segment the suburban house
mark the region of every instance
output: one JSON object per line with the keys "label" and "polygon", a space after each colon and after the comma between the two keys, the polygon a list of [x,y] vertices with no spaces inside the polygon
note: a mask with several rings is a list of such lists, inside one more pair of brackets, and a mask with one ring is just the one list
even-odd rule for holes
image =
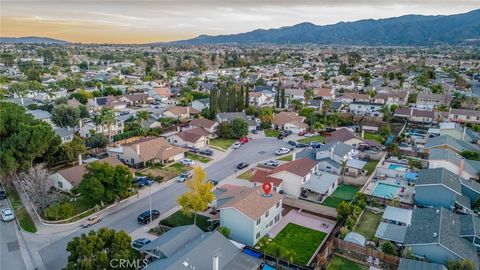
{"label": "suburban house", "polygon": [[[48,177],[54,187],[65,192],[69,192],[73,187],[77,187],[83,179],[83,175],[87,172],[86,165],[87,164],[83,164],[80,157],[80,164],[76,166],[61,170],[49,176]],[[113,166],[121,165],[124,166],[124,164],[113,157],[109,157],[99,160],[95,160],[96,162],[107,163]]]}
{"label": "suburban house", "polygon": [[422,123],[434,123],[435,119],[435,115],[433,111],[429,110],[423,110],[407,108],[397,108],[394,113],[393,115],[394,117],[406,119],[413,122]]}
{"label": "suburban house", "polygon": [[189,129],[179,132],[166,136],[166,138],[169,143],[183,147],[194,147],[201,148],[206,147],[209,141],[210,133],[201,127]]}
{"label": "suburban house", "polygon": [[47,111],[41,110],[36,109],[38,110],[28,110],[25,112],[33,116],[34,119],[42,121],[49,124],[52,124],[51,118],[51,114]]}
{"label": "suburban house", "polygon": [[249,126],[249,130],[255,129],[257,125],[257,124],[254,120],[250,120],[247,116],[245,112],[223,112],[221,113],[217,113],[216,115],[216,119],[218,123],[230,123],[232,120],[237,119],[242,119],[247,122]]}
{"label": "suburban house", "polygon": [[412,210],[397,207],[387,206],[382,216],[381,221],[378,226],[374,237],[388,241],[392,241],[401,244],[403,243],[408,228],[411,224],[412,214]]}
{"label": "suburban house", "polygon": [[474,132],[472,129],[455,122],[444,122],[440,123],[438,128],[429,128],[427,133],[432,136],[449,135],[455,139],[470,142],[476,142],[480,141],[480,134]]}
{"label": "suburban house", "polygon": [[369,95],[365,94],[362,94],[354,92],[347,92],[346,94],[345,92],[341,98],[341,101],[346,104],[349,104],[353,102],[370,102],[370,98]]}
{"label": "suburban house", "polygon": [[113,96],[108,96],[104,97],[96,97],[89,99],[88,100],[87,107],[88,105],[89,110],[98,111],[99,111],[103,108],[109,108],[116,111],[122,110],[126,108],[127,104],[121,101],[115,97]]}
{"label": "suburban house", "polygon": [[200,99],[192,101],[191,106],[196,110],[201,112],[203,110],[209,108],[209,99],[207,98],[205,99]]}
{"label": "suburban house", "polygon": [[379,103],[361,102],[353,102],[349,104],[350,113],[354,115],[361,116],[384,117],[383,116],[383,114],[382,109],[384,105]]}
{"label": "suburban house", "polygon": [[458,109],[450,108],[448,115],[448,120],[454,122],[465,123],[480,124],[480,111],[470,110]]}
{"label": "suburban house", "polygon": [[382,145],[374,141],[361,138],[361,136],[357,134],[346,128],[340,128],[331,133],[331,135],[325,138],[325,142],[327,143],[339,141],[351,146],[355,148],[355,149],[376,148],[382,148]]}
{"label": "suburban house", "polygon": [[217,197],[216,203],[216,207],[220,212],[220,226],[229,228],[231,232],[230,237],[233,240],[249,246],[253,246],[264,236],[270,231],[270,229],[280,221],[282,217],[282,196],[276,192],[272,191],[269,196],[265,195],[261,187],[235,187],[229,189]]}
{"label": "suburban house", "polygon": [[425,269],[432,270],[448,270],[444,265],[440,264],[423,261],[420,261],[411,259],[401,258],[398,270],[427,270]]}
{"label": "suburban house", "polygon": [[448,106],[451,102],[453,98],[449,95],[445,94],[439,94],[431,93],[421,92],[417,94],[416,103],[416,107],[420,109],[425,109],[432,110],[443,104]]}
{"label": "suburban house", "polygon": [[74,132],[72,129],[64,128],[56,128],[55,127],[54,132],[60,137],[62,144],[65,143],[70,142],[73,140],[74,136]]}
{"label": "suburban house", "polygon": [[339,184],[339,180],[340,176],[339,175],[326,172],[322,171],[316,171],[302,186],[301,197],[310,200],[317,202],[321,202],[329,196],[333,194],[333,193],[337,188]]}
{"label": "suburban house", "polygon": [[479,223],[478,217],[469,215],[456,214],[444,208],[414,208],[411,223],[407,230],[404,241],[404,246],[412,249],[414,256],[422,258],[431,262],[446,265],[450,259],[456,260],[467,259],[472,261],[478,266],[477,246],[473,243],[479,243],[479,233],[476,229]]}
{"label": "suburban house", "polygon": [[169,108],[163,112],[163,116],[178,119],[189,119],[193,117],[195,115],[197,115],[201,112],[188,106],[184,107],[180,106],[175,106],[170,108]]}
{"label": "suburban house", "polygon": [[325,88],[321,87],[323,88],[317,88],[313,89],[314,93],[314,96],[323,100],[326,99],[332,100],[335,99],[335,91],[331,88]]}
{"label": "suburban house", "polygon": [[110,128],[108,128],[108,125],[104,124],[95,125],[92,121],[84,123],[82,121],[78,131],[81,137],[85,138],[89,138],[94,134],[102,134],[108,137],[109,135],[113,136],[118,134],[123,133],[124,127],[124,123],[121,119],[117,118],[115,123],[110,125]]}
{"label": "suburban house", "polygon": [[390,91],[388,92],[381,92],[377,93],[373,99],[375,103],[382,103],[388,105],[394,105],[403,106],[407,104],[409,94],[408,92],[400,91]]}
{"label": "suburban house", "polygon": [[337,163],[341,163],[350,159],[357,155],[357,151],[351,146],[339,141],[333,141],[335,142],[330,142],[320,146],[316,153],[316,160],[320,160],[324,158],[329,158]]}
{"label": "suburban house", "polygon": [[458,140],[448,135],[440,135],[442,136],[438,136],[430,138],[429,138],[427,142],[424,146],[425,151],[427,152],[435,148],[446,148],[451,150],[459,154],[464,151],[480,151],[480,147],[476,145],[474,145],[462,140]]}
{"label": "suburban house", "polygon": [[272,128],[292,131],[293,133],[297,133],[303,131],[305,131],[308,127],[308,125],[304,123],[305,117],[299,116],[298,113],[294,112],[282,112],[275,114],[273,117],[272,124]]}
{"label": "suburban house", "polygon": [[227,270],[231,269],[246,270],[257,270],[263,262],[259,259],[241,252],[243,250],[229,240],[218,231],[208,232],[204,232],[195,225],[185,225],[176,227],[163,234],[141,248],[140,252],[149,255],[153,260],[143,269],[152,270],[166,270],[189,269],[204,269]]}
{"label": "suburban house", "polygon": [[429,163],[429,168],[444,168],[455,174],[456,174],[465,179],[478,179],[480,171],[480,161],[470,160],[464,158],[457,153],[447,148],[434,148],[429,151],[429,155],[428,159]]}
{"label": "suburban house", "polygon": [[170,90],[170,88],[164,87],[157,87],[149,91],[149,96],[153,98],[154,100],[162,102],[166,102],[167,101],[173,96]]}
{"label": "suburban house", "polygon": [[272,177],[268,177],[271,171],[272,170],[263,168],[255,167],[253,170],[252,176],[249,181],[253,183],[254,186],[261,186],[265,183],[268,183],[272,185],[272,190],[278,192],[283,189],[283,180],[279,178]]}
{"label": "suburban house", "polygon": [[189,123],[189,126],[192,128],[202,128],[208,132],[210,133],[209,139],[210,138],[215,138],[217,135],[218,128],[219,124],[216,122],[208,119],[204,119],[194,118],[196,119],[192,119]]}
{"label": "suburban house", "polygon": [[145,166],[150,163],[157,163],[166,164],[178,161],[184,158],[184,153],[188,150],[186,149],[172,145],[163,138],[157,137],[146,137],[139,140],[124,144],[119,146],[106,148],[109,156],[114,156],[119,160],[132,167],[138,168]]}
{"label": "suburban house", "polygon": [[137,106],[139,105],[152,103],[156,100],[155,99],[144,93],[139,93],[141,94],[135,94],[125,95],[120,97],[119,100],[125,103],[129,106]]}

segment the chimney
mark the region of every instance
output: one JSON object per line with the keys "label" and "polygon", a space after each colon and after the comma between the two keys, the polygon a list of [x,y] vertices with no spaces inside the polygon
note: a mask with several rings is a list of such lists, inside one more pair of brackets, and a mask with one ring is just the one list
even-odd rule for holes
{"label": "chimney", "polygon": [[136,144],[136,151],[138,156],[140,156],[140,144]]}
{"label": "chimney", "polygon": [[82,156],[80,153],[78,156],[78,161],[79,165],[83,165]]}
{"label": "chimney", "polygon": [[190,115],[190,108],[191,107],[187,106],[187,112],[188,118]]}
{"label": "chimney", "polygon": [[465,160],[466,159],[462,158],[460,163],[459,168],[458,176],[461,177],[462,173],[463,173]]}
{"label": "chimney", "polygon": [[336,147],[332,146],[330,152],[330,157],[333,161],[334,153],[334,148]]}
{"label": "chimney", "polygon": [[211,269],[215,270],[219,270],[219,258],[218,256],[214,256],[213,259],[213,268]]}
{"label": "chimney", "polygon": [[462,140],[465,141],[466,132],[467,128],[468,127],[464,126],[463,131]]}
{"label": "chimney", "polygon": [[364,138],[364,134],[365,132],[362,128],[361,137],[363,140]]}

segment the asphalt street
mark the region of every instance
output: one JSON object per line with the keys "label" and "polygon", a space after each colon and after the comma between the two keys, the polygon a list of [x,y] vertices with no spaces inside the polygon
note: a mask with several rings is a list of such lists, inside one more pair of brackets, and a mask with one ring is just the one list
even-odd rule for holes
{"label": "asphalt street", "polygon": [[[101,227],[108,227],[118,230],[122,229],[130,233],[141,227],[136,220],[138,214],[148,209],[149,205],[149,201],[147,197],[120,210],[107,216],[103,217],[101,222],[88,229],[78,228],[73,232],[56,240],[49,239],[50,242],[40,248],[39,253],[47,269],[51,270],[61,269],[66,265],[68,254],[65,249],[68,242],[73,238],[87,232],[92,229],[97,229]],[[235,173],[237,164],[241,162],[247,162],[251,164],[267,159],[275,157],[274,151],[281,147],[287,147],[287,143],[283,141],[272,138],[264,138],[260,139],[255,139],[244,145],[239,149],[235,149],[227,156],[223,159],[206,168],[205,171],[208,179],[221,180]],[[176,198],[186,190],[184,183],[176,183],[166,188],[151,194],[152,202],[152,208],[157,209],[162,213],[166,212],[176,206]]]}
{"label": "asphalt street", "polygon": [[[15,269],[22,270],[26,269],[25,262],[21,259],[22,257],[20,250],[19,242],[17,238],[17,225],[15,221],[6,222],[0,221],[0,270],[10,270]],[[0,209],[7,207],[7,200],[0,200]]]}

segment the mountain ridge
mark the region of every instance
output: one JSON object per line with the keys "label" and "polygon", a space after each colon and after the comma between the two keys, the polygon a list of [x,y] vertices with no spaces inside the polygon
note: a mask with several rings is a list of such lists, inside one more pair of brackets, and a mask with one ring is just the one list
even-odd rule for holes
{"label": "mountain ridge", "polygon": [[65,44],[69,44],[70,42],[63,40],[46,37],[31,36],[28,36],[24,37],[0,37],[0,43],[17,44],[59,44],[63,45]]}

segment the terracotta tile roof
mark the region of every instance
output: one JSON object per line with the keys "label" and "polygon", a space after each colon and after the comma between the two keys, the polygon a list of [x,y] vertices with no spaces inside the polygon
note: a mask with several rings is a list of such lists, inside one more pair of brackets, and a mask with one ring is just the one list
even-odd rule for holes
{"label": "terracotta tile roof", "polygon": [[190,126],[200,127],[208,129],[212,128],[213,126],[216,122],[213,121],[208,119],[194,119],[189,122]]}
{"label": "terracotta tile roof", "polygon": [[198,141],[203,137],[210,135],[211,134],[204,129],[200,127],[196,128],[194,128],[192,129],[183,131],[176,134],[179,137],[183,140],[185,141],[194,143]]}
{"label": "terracotta tile roof", "polygon": [[303,177],[310,173],[311,169],[315,167],[317,163],[317,162],[308,158],[301,158],[281,165],[272,170],[270,174],[268,175],[272,175],[279,172],[283,171],[287,171],[296,175]]}
{"label": "terracotta tile roof", "polygon": [[140,153],[140,158],[144,161],[148,161],[154,159],[166,160],[181,153],[188,151],[185,149],[180,147],[174,146],[167,142],[164,138],[156,137],[147,137],[130,143],[124,144],[123,147],[131,147],[137,153],[137,145],[139,145]]}
{"label": "terracotta tile roof", "polygon": [[405,116],[410,116],[411,110],[410,108],[397,108],[394,113],[394,115]]}
{"label": "terracotta tile roof", "polygon": [[331,136],[325,138],[326,143],[330,142],[339,141],[344,142],[349,140],[355,138],[362,140],[360,136],[359,136],[355,133],[345,128],[341,128],[331,133]]}
{"label": "terracotta tile roof", "polygon": [[277,187],[284,181],[281,179],[273,177],[269,177],[269,175],[271,172],[272,171],[263,169],[257,168],[255,168],[255,171],[250,179],[250,182],[265,183],[274,183],[272,184]]}
{"label": "terracotta tile roof", "polygon": [[154,88],[154,90],[159,96],[166,97],[171,97],[172,95],[172,94],[169,88],[163,87],[157,87],[159,88]]}
{"label": "terracotta tile roof", "polygon": [[333,96],[331,88],[317,88],[313,90],[315,91],[314,92],[315,96],[322,97],[329,97]]}
{"label": "terracotta tile roof", "polygon": [[343,94],[342,98],[345,99],[360,100],[368,100],[370,99],[368,95],[366,94],[362,94],[356,93],[348,92]]}
{"label": "terracotta tile roof", "polygon": [[300,116],[295,112],[281,112],[279,113],[274,115],[272,122],[273,124],[282,125],[289,123],[295,124],[296,126],[305,128],[309,126],[304,123],[303,124],[304,118],[305,117]]}
{"label": "terracotta tile roof", "polygon": [[282,199],[281,195],[275,192],[271,191],[272,197],[263,197],[262,195],[264,193],[261,187],[252,188],[250,187],[240,187],[240,188],[227,191],[219,196],[219,199],[226,199],[230,198],[227,202],[222,205],[220,209],[229,208],[233,208],[239,211],[244,214],[251,219],[255,221]]}
{"label": "terracotta tile roof", "polygon": [[469,116],[480,117],[480,111],[471,110],[457,109],[452,108],[450,111],[450,114],[464,115]]}
{"label": "terracotta tile roof", "polygon": [[191,107],[174,106],[166,110],[176,115],[187,114],[197,114],[201,113],[197,110]]}

